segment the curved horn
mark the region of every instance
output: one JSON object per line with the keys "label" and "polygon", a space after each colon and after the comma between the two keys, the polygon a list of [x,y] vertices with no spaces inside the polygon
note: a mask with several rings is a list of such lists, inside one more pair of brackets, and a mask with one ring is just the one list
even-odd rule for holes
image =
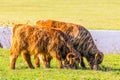
{"label": "curved horn", "polygon": [[100,54],[101,57],[100,61],[103,61],[104,55],[101,51]]}
{"label": "curved horn", "polygon": [[100,54],[97,52],[95,55],[95,64],[99,64],[97,62],[99,59]]}
{"label": "curved horn", "polygon": [[67,56],[67,60],[70,61],[74,56],[75,58],[75,54],[72,53],[68,53]]}
{"label": "curved horn", "polygon": [[104,56],[102,52],[99,52],[95,54],[95,64],[99,64],[97,62],[99,59],[100,63],[101,63],[103,59]]}

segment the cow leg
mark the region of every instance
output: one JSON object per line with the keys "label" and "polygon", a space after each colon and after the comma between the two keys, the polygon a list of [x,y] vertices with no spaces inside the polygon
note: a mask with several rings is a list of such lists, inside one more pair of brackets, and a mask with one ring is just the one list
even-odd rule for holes
{"label": "cow leg", "polygon": [[13,55],[15,54],[10,53],[10,67],[11,69],[15,69],[15,64],[18,57],[19,56]]}
{"label": "cow leg", "polygon": [[83,60],[83,57],[81,57],[81,63],[80,64],[83,69],[87,69],[86,68],[85,64]]}
{"label": "cow leg", "polygon": [[59,59],[57,59],[58,63],[58,68],[63,68],[62,61]]}
{"label": "cow leg", "polygon": [[34,57],[34,62],[36,66],[36,67],[40,67],[40,60],[38,56],[36,54]]}
{"label": "cow leg", "polygon": [[34,67],[31,62],[30,54],[25,50],[23,51],[22,52],[22,56],[24,60],[28,65],[29,68],[34,69]]}
{"label": "cow leg", "polygon": [[61,59],[59,55],[58,55],[54,52],[50,52],[50,56],[51,54],[52,58],[56,58],[56,59],[58,63],[58,68],[63,68],[62,60]]}
{"label": "cow leg", "polygon": [[86,57],[86,59],[90,67],[90,69],[93,69],[93,60],[90,59],[90,57]]}
{"label": "cow leg", "polygon": [[58,56],[56,58],[58,62],[58,66],[59,70],[61,68],[63,68],[63,66],[61,58]]}
{"label": "cow leg", "polygon": [[44,53],[41,53],[42,55],[39,56],[40,61],[43,63],[45,69],[46,68],[50,68],[50,66],[47,61],[46,56],[45,54],[44,56]]}
{"label": "cow leg", "polygon": [[50,67],[50,63],[52,58],[50,55],[46,57],[47,61],[48,67]]}

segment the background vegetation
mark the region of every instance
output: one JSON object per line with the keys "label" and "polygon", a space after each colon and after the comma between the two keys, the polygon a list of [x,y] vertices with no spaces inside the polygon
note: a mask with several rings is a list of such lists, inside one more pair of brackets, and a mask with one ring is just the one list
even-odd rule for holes
{"label": "background vegetation", "polygon": [[0,25],[2,26],[7,25],[12,26],[13,23],[27,23],[34,24],[34,22],[40,19],[51,19],[63,21],[75,23],[83,25],[88,29],[106,29],[110,30],[112,29],[117,30],[119,29],[120,31],[120,0],[0,0]]}
{"label": "background vegetation", "polygon": [[[48,69],[43,68],[43,67],[42,63],[40,68],[32,69],[30,69],[26,66],[28,65],[24,63],[20,55],[18,59],[17,58],[16,66],[16,70],[11,70],[9,67],[9,61],[10,63],[9,56],[9,49],[0,49],[0,80],[120,80],[120,54],[105,54],[105,57],[103,63],[99,66],[101,66],[101,70],[97,71],[90,70],[88,65],[86,61],[87,68],[88,69],[84,70],[80,68],[78,70],[64,69],[59,69],[57,68],[57,64],[56,60],[52,60],[51,65],[52,68]],[[33,56],[32,58],[32,63],[33,61]]]}

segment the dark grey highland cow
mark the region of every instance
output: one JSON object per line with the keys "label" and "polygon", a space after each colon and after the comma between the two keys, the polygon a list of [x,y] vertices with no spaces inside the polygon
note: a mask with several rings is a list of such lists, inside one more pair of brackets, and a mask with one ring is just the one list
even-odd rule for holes
{"label": "dark grey highland cow", "polygon": [[72,43],[75,49],[82,55],[81,59],[81,63],[80,63],[82,68],[86,68],[85,64],[83,60],[83,58],[84,56],[87,60],[91,69],[96,70],[100,69],[99,68],[99,64],[103,61],[104,55],[102,52],[100,52],[95,44],[93,39],[89,31],[83,27],[83,26],[71,23],[62,22],[53,20],[49,20],[43,21],[44,20],[40,20],[36,22],[36,25],[41,27],[45,26],[50,28],[51,27],[58,28],[60,29],[68,35],[73,43]]}

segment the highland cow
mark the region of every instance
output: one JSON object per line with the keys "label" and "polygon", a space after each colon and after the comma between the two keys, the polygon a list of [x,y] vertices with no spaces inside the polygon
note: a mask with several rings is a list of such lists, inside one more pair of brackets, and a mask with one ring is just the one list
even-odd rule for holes
{"label": "highland cow", "polygon": [[[39,60],[43,63],[44,67],[49,68],[50,66],[50,62],[52,58],[56,58],[58,62],[58,68],[62,68],[63,66],[62,61],[63,61],[67,60],[70,64],[70,60],[73,59],[74,59],[81,55],[75,50],[74,49],[68,37],[60,30],[56,29],[42,28],[35,26],[28,25],[22,24],[18,24],[13,27],[12,40],[10,51],[10,67],[11,69],[15,69],[15,66],[16,60],[20,54],[21,54],[24,60],[28,65],[29,68],[34,68],[34,66],[32,65],[30,56],[34,54],[36,66],[39,66]],[[74,58],[72,57],[70,56],[74,56]]]}
{"label": "highland cow", "polygon": [[80,63],[82,68],[86,68],[85,64],[83,60],[83,58],[84,56],[87,60],[90,66],[90,68],[95,70],[99,69],[99,65],[103,60],[104,55],[102,54],[104,53],[100,52],[95,44],[93,39],[89,31],[84,27],[80,25],[71,23],[62,22],[60,21],[50,20],[42,21],[44,20],[40,20],[36,22],[36,26],[37,25],[41,27],[49,27],[49,28],[51,27],[58,28],[62,30],[64,32],[69,36],[72,43],[75,49],[80,53],[82,57],[81,58],[81,63]]}

